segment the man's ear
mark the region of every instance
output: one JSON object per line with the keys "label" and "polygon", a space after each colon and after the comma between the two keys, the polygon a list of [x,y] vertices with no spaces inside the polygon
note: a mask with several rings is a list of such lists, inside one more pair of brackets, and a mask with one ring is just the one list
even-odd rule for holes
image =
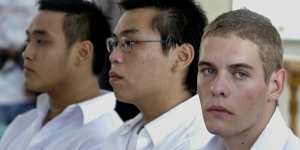
{"label": "man's ear", "polygon": [[76,53],[76,64],[81,64],[88,61],[92,59],[93,54],[94,50],[94,46],[93,45],[89,40],[84,40],[86,41],[82,41],[78,43],[78,47]]}
{"label": "man's ear", "polygon": [[284,88],[285,80],[286,76],[286,72],[283,68],[273,72],[270,77],[269,84],[269,97],[268,102],[274,101],[278,100],[278,99],[282,93]]}
{"label": "man's ear", "polygon": [[186,69],[192,63],[195,54],[194,49],[192,45],[188,43],[185,43],[179,46],[177,45],[175,49],[171,51],[175,54],[173,54],[175,57],[175,61],[173,66],[172,69],[173,72],[180,71]]}

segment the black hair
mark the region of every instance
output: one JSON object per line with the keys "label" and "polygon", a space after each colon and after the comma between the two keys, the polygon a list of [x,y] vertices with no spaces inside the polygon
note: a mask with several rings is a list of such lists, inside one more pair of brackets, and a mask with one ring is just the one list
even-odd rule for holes
{"label": "black hair", "polygon": [[39,6],[39,10],[43,10],[56,11],[66,13],[64,20],[63,29],[65,33],[67,44],[69,48],[77,41],[81,41],[88,40],[93,44],[94,50],[92,69],[95,75],[99,75],[102,71],[107,59],[108,55],[106,48],[106,39],[111,36],[111,32],[109,24],[106,17],[98,7],[94,3],[82,0],[40,0],[38,2]]}

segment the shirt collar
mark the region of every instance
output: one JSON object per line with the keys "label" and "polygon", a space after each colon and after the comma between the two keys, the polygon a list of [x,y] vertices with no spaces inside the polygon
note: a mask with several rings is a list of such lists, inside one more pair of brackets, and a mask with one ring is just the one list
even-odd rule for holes
{"label": "shirt collar", "polygon": [[[91,99],[85,100],[79,103],[73,104],[67,107],[61,114],[65,114],[68,113],[73,112],[73,110],[79,109],[82,114],[82,119],[81,119],[83,124],[86,124],[96,119],[102,115],[106,113],[114,111],[114,110],[116,103],[116,98],[113,92],[105,91],[106,90],[101,90],[102,95],[95,97]],[[41,117],[45,117],[50,107],[50,103],[49,96],[46,94],[42,94],[38,96],[37,107],[37,111],[39,116]]]}
{"label": "shirt collar", "polygon": [[38,96],[37,99],[37,110],[38,116],[44,118],[42,117],[46,116],[50,107],[50,103],[49,98],[47,94],[42,94]]}
{"label": "shirt collar", "polygon": [[145,128],[151,139],[154,145],[157,145],[170,134],[180,128],[184,128],[185,127],[196,119],[197,115],[201,115],[201,106],[200,101],[198,95],[196,95],[178,105],[162,115],[156,119],[145,125]]}
{"label": "shirt collar", "polygon": [[106,113],[113,112],[116,105],[116,98],[113,92],[110,92],[102,90],[101,92],[104,93],[101,95],[96,97],[89,100],[84,101],[78,104],[82,112],[83,116],[83,123],[86,124],[96,119]]}
{"label": "shirt collar", "polygon": [[120,134],[122,135],[126,135],[127,134],[139,124],[143,121],[143,117],[142,113],[140,113],[132,119],[125,122],[121,128],[123,128],[120,130]]}
{"label": "shirt collar", "polygon": [[289,131],[290,130],[287,126],[278,108],[277,107],[271,119],[266,127],[256,141],[252,147],[251,150],[271,149],[283,149],[284,146],[286,142],[287,139],[288,141]]}

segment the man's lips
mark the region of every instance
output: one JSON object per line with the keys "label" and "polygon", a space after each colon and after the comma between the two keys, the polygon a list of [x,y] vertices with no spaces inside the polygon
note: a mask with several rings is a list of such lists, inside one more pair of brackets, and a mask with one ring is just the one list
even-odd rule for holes
{"label": "man's lips", "polygon": [[109,76],[110,80],[114,80],[112,81],[117,80],[121,80],[123,77],[116,73],[111,71],[110,73],[109,71]]}
{"label": "man's lips", "polygon": [[223,113],[231,115],[233,115],[235,114],[231,112],[225,108],[221,106],[212,106],[208,108],[207,111],[207,112],[216,113]]}
{"label": "man's lips", "polygon": [[27,72],[34,72],[34,70],[30,67],[28,65],[24,65],[24,70],[25,74]]}

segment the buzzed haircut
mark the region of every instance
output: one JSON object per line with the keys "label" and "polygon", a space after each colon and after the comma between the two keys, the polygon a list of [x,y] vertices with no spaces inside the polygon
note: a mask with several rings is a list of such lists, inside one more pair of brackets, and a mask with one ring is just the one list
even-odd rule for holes
{"label": "buzzed haircut", "polygon": [[106,48],[106,40],[111,34],[110,26],[107,19],[99,8],[93,3],[88,1],[80,0],[38,0],[39,10],[44,10],[62,12],[67,14],[64,16],[63,29],[66,39],[68,48],[70,48],[75,42],[80,41],[89,40],[93,44],[94,50],[92,69],[95,75],[99,75],[101,72],[106,62],[108,55]]}
{"label": "buzzed haircut", "polygon": [[255,12],[251,11],[247,9],[239,9],[237,10],[231,11],[223,14],[218,17],[206,27],[205,32],[202,39],[209,37],[217,36],[224,37],[228,37],[234,35],[242,39],[251,41],[257,45],[259,49],[258,50],[259,56],[263,63],[263,68],[265,75],[265,80],[268,84],[270,76],[273,72],[283,67],[283,52],[282,43],[280,35],[269,19]]}

